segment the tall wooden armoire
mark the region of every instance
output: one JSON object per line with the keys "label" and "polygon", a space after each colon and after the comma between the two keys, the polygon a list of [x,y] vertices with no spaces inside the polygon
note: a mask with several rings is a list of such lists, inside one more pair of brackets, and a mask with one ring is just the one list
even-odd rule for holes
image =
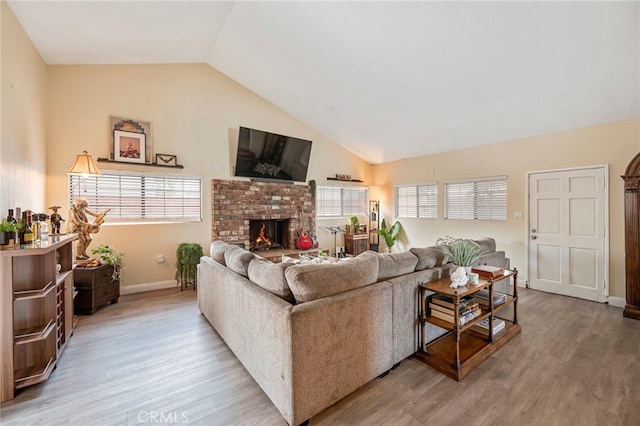
{"label": "tall wooden armoire", "polygon": [[626,303],[623,315],[627,317],[640,320],[640,153],[631,160],[622,178],[624,179],[625,227],[625,255],[626,287]]}

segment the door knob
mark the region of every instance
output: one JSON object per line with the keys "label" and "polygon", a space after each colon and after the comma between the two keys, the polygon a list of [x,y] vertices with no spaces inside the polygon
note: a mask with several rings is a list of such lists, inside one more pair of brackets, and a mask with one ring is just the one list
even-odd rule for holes
{"label": "door knob", "polygon": [[532,233],[536,233],[538,231],[536,229],[532,229],[531,231]]}
{"label": "door knob", "polygon": [[533,240],[537,239],[537,236],[533,235],[529,238],[531,238]]}

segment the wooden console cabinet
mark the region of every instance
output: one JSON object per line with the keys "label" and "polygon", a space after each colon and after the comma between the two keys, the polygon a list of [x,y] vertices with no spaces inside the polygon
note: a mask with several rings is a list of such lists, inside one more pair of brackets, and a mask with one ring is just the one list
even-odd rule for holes
{"label": "wooden console cabinet", "polygon": [[98,267],[88,268],[77,267],[74,271],[74,276],[75,286],[78,293],[74,305],[76,313],[92,315],[101,306],[111,303],[117,303],[120,293],[120,285],[119,280],[114,280],[112,277],[114,269],[112,265],[103,265]]}
{"label": "wooden console cabinet", "polygon": [[[55,367],[58,358],[72,333],[74,324],[73,307],[73,254],[72,243],[76,238],[75,234],[58,236],[50,236],[47,241],[31,244],[0,249],[0,268],[1,280],[0,297],[1,315],[0,352],[2,356],[0,374],[0,401],[13,399],[15,390],[42,382],[47,379]],[[56,272],[58,263],[61,271]]]}

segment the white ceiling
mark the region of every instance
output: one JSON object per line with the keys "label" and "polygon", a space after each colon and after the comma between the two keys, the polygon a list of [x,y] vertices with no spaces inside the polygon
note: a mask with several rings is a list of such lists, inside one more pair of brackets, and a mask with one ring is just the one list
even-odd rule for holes
{"label": "white ceiling", "polygon": [[9,1],[9,5],[46,62],[54,64],[207,63],[371,163],[379,163],[507,140],[522,138],[638,117],[640,112],[640,2],[300,2],[132,1]]}

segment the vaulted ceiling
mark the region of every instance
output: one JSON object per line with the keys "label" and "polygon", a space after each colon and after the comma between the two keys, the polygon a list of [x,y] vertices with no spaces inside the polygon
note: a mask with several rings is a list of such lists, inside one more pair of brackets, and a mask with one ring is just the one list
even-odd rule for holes
{"label": "vaulted ceiling", "polygon": [[468,147],[544,134],[638,117],[640,113],[640,6],[638,2],[300,2],[139,1],[10,1],[9,5],[47,64],[104,64],[201,63],[205,62],[373,164]]}

